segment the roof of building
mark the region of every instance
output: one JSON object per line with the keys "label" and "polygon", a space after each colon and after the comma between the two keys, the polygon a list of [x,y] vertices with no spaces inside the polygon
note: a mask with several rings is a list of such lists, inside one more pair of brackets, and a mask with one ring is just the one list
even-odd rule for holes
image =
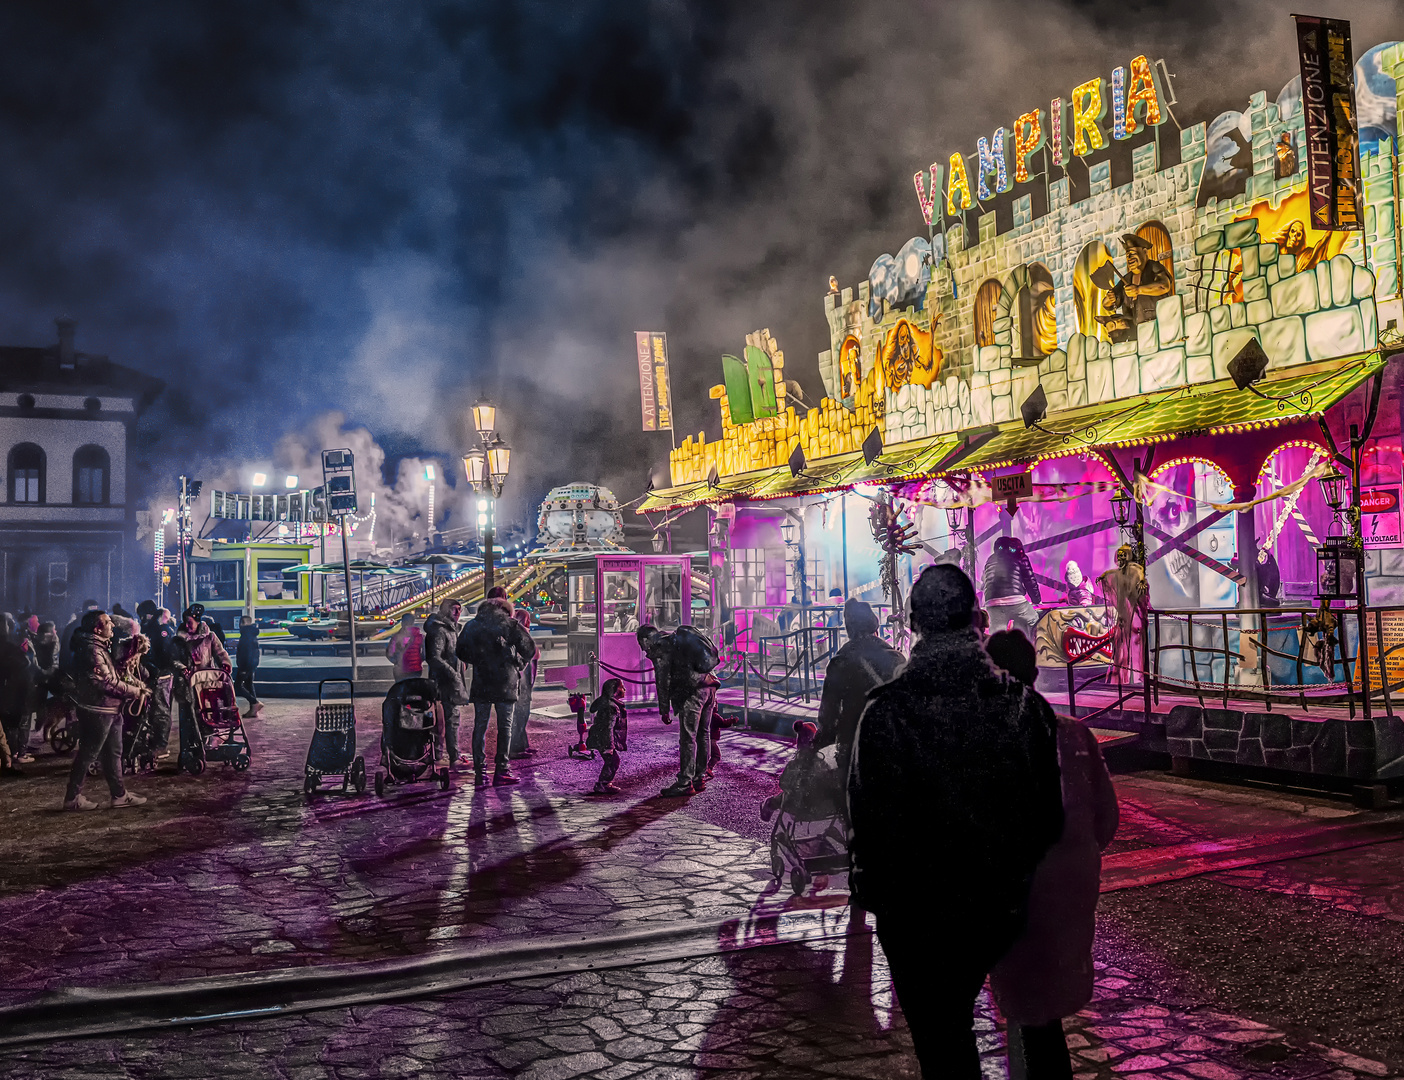
{"label": "roof of building", "polygon": [[0,346],[0,391],[33,393],[110,395],[116,393],[132,396],[135,411],[139,414],[149,406],[166,386],[163,381],[131,368],[114,362],[105,356],[73,351],[71,331],[66,340],[49,346]]}

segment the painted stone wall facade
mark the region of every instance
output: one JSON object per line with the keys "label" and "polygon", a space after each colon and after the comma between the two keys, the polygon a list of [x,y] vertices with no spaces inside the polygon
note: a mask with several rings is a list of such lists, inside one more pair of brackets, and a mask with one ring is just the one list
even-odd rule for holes
{"label": "painted stone wall facade", "polygon": [[[1131,182],[1112,188],[1109,161],[1090,166],[1091,195],[1072,204],[1066,178],[1049,184],[1048,213],[1035,220],[1028,195],[1014,202],[1013,228],[998,234],[993,212],[976,219],[974,238],[957,222],[945,232],[944,257],[935,263],[921,306],[872,312],[867,281],[823,300],[833,347],[818,358],[827,393],[819,408],[800,420],[791,407],[774,418],[733,426],[723,402],[721,443],[690,437],[672,454],[672,481],[678,484],[783,464],[796,444],[810,461],[855,449],[875,426],[888,446],[1012,420],[1029,394],[1042,383],[1052,417],[1065,410],[1227,377],[1227,364],[1250,338],[1260,341],[1273,370],[1375,350],[1380,326],[1404,328],[1404,312],[1398,294],[1397,211],[1388,144],[1362,145],[1366,232],[1334,235],[1335,253],[1303,253],[1280,235],[1263,235],[1262,222],[1282,225],[1285,203],[1305,190],[1305,162],[1287,177],[1277,178],[1275,146],[1285,133],[1301,148],[1305,134],[1300,109],[1284,120],[1262,92],[1249,101],[1253,172],[1241,197],[1196,207],[1207,151],[1204,123],[1180,131],[1180,163],[1161,170],[1156,142],[1135,149]],[[1152,222],[1162,226],[1170,241],[1175,292],[1158,301],[1155,320],[1139,324],[1135,340],[1114,344],[1078,327],[1074,268],[1087,246],[1100,242],[1118,263],[1124,258],[1120,237]],[[1040,360],[1021,358],[1017,304],[1035,266],[1051,280],[1057,347]],[[894,380],[882,365],[900,322],[929,337],[933,372]],[[976,302],[986,282],[998,284],[990,344],[976,345]],[[1404,75],[1400,45],[1384,53],[1381,67],[1399,84]]]}

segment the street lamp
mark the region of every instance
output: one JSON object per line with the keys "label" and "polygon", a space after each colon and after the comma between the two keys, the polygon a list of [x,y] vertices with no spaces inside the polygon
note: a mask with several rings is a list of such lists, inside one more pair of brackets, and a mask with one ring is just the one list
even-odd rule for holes
{"label": "street lamp", "polygon": [[290,474],[285,477],[285,488],[291,490],[297,488],[299,476]]}
{"label": "street lamp", "polygon": [[493,549],[495,500],[499,498],[509,471],[511,449],[496,433],[497,407],[479,400],[473,407],[473,423],[482,445],[470,451],[463,458],[466,477],[471,487],[480,497],[478,501],[478,525],[483,547],[485,592],[493,587],[494,575]]}
{"label": "street lamp", "polygon": [[256,488],[264,486],[267,480],[266,474],[261,472],[255,472],[252,477],[252,486]]}

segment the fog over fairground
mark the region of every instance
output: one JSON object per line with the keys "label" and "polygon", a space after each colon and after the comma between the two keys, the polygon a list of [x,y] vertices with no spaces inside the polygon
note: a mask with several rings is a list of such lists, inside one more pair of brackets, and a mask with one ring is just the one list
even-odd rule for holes
{"label": "fog over fairground", "polygon": [[924,231],[911,174],[1139,52],[1166,59],[1181,125],[1207,120],[1263,89],[1272,97],[1296,72],[1292,10],[1351,19],[1356,52],[1404,34],[1404,4],[1343,0],[1322,8],[1266,0],[1172,3],[1037,0],[687,3],[683,2],[245,2],[230,4],[45,0],[0,6],[0,344],[49,344],[57,314],[78,319],[78,347],[160,376],[169,387],[143,424],[135,479],[143,499],[168,499],[177,472],[235,479],[246,461],[284,465],[336,435],[342,416],[384,447],[387,487],[427,458],[451,463],[469,444],[465,411],[477,394],[493,396],[516,454],[503,517],[521,519],[553,483],[602,480],[629,499],[667,455],[667,435],[640,433],[632,331],[668,332],[679,433],[717,427],[706,391],[747,332],[769,326],[811,400],[822,392],[814,356],[829,345],[820,306],[831,273],[847,288],[865,278],[872,259]]}

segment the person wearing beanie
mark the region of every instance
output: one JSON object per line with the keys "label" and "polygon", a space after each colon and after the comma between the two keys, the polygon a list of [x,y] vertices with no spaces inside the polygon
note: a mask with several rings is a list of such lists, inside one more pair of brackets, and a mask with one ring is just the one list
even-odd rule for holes
{"label": "person wearing beanie", "polygon": [[[975,1002],[987,975],[1023,931],[1033,871],[1063,829],[1054,715],[1043,698],[994,668],[973,625],[977,597],[968,576],[952,565],[926,568],[911,590],[911,622],[919,636],[907,665],[889,682],[873,691],[859,722],[848,780],[853,903],[872,913],[924,1077],[977,1080],[982,1074],[972,1022]],[[922,837],[922,852],[914,852],[911,838]]]}
{"label": "person wearing beanie", "polygon": [[835,654],[826,671],[817,719],[819,748],[836,744],[839,775],[846,778],[859,719],[872,689],[891,680],[905,659],[901,653],[878,636],[879,618],[868,603],[851,598],[843,605],[843,620],[849,639]]}
{"label": "person wearing beanie", "polygon": [[257,696],[254,681],[261,657],[261,649],[259,643],[260,630],[251,616],[243,615],[240,621],[240,634],[236,649],[236,670],[234,680],[236,692],[245,697],[250,704],[243,718],[255,718],[263,712],[263,706]]}
{"label": "person wearing beanie", "polygon": [[1022,542],[1017,537],[1005,536],[995,540],[984,570],[984,607],[989,613],[992,630],[1011,628],[1021,630],[1030,641],[1034,640],[1040,613],[1036,605],[1041,602],[1040,587]]}

